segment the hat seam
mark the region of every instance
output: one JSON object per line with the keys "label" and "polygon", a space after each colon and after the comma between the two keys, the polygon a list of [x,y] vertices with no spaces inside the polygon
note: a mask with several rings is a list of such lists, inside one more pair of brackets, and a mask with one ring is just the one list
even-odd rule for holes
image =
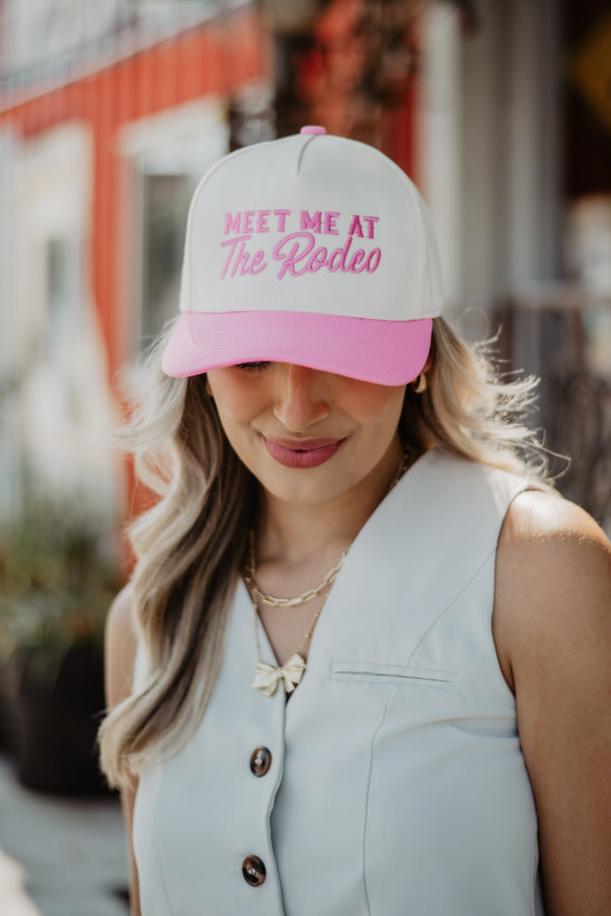
{"label": "hat seam", "polygon": [[301,177],[301,165],[303,156],[308,145],[320,135],[313,134],[306,137],[304,142],[300,148],[297,160],[297,164],[296,173],[298,177]]}

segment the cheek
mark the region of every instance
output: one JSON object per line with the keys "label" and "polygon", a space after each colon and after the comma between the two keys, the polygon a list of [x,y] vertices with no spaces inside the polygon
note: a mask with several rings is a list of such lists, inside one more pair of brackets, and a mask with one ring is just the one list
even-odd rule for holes
{"label": "cheek", "polygon": [[222,420],[232,425],[244,424],[249,422],[264,409],[266,401],[262,386],[255,384],[247,378],[242,378],[238,375],[220,370],[215,370],[215,375],[211,382],[217,409]]}
{"label": "cheek", "polygon": [[383,427],[388,423],[396,421],[401,411],[404,394],[404,386],[394,387],[367,384],[360,387],[354,387],[344,396],[344,404],[353,417],[357,419],[364,425]]}

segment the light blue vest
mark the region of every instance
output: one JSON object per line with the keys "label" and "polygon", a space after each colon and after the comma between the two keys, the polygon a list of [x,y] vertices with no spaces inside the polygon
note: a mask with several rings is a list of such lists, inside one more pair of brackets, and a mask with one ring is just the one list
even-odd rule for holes
{"label": "light blue vest", "polygon": [[[497,538],[509,503],[520,492],[538,485],[524,478],[455,457],[438,448],[423,454],[382,501],[359,532],[330,591],[312,637],[305,675],[287,704],[281,683],[271,698],[253,689],[256,652],[252,605],[243,579],[238,579],[228,625],[222,671],[203,723],[185,748],[167,762],[150,766],[141,773],[134,811],[133,840],[139,875],[143,916],[542,916],[536,810],[517,731],[515,700],[499,668],[491,627]],[[252,767],[253,751],[262,747],[271,766],[258,776]],[[263,662],[277,663],[262,624],[258,623]],[[147,671],[143,642],[139,643],[134,683],[136,689]]]}

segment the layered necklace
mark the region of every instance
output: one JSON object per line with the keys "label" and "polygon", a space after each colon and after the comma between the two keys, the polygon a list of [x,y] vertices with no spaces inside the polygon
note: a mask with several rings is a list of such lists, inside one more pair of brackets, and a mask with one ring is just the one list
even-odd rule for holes
{"label": "layered necklace", "polygon": [[[342,566],[349,549],[344,551],[338,563],[327,573],[322,581],[317,587],[309,589],[294,598],[281,598],[267,594],[259,588],[256,581],[255,548],[255,533],[252,527],[249,531],[249,560],[243,573],[243,577],[250,593],[254,611],[254,623],[257,652],[256,677],[251,686],[267,696],[273,696],[279,682],[283,682],[286,695],[292,693],[301,679],[306,668],[306,662],[304,656],[305,648],[311,636],[322,607],[316,612],[309,626],[299,650],[292,655],[284,665],[276,666],[264,663],[261,659],[261,655],[258,630],[258,622],[259,614],[257,601],[280,607],[292,607],[305,603],[318,595],[329,585],[333,583]],[[402,458],[394,477],[382,498],[385,498],[417,456],[415,451],[404,446]]]}

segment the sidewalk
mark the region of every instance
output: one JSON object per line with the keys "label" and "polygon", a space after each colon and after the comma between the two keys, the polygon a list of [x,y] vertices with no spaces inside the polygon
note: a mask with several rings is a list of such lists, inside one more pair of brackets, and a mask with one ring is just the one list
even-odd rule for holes
{"label": "sidewalk", "polygon": [[4,916],[128,916],[129,908],[121,893],[126,891],[128,884],[128,861],[120,801],[114,798],[81,801],[36,793],[21,786],[15,778],[9,757],[0,753],[0,913]]}

